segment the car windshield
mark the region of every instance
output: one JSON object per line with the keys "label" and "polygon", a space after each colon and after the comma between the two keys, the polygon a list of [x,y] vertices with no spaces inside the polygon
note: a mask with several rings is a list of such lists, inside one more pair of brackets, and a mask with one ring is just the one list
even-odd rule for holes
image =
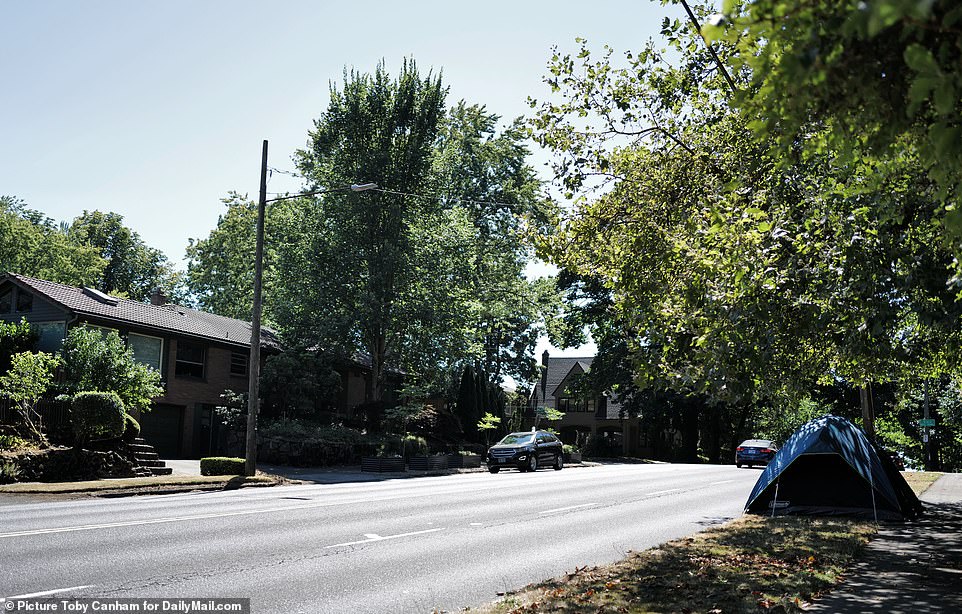
{"label": "car windshield", "polygon": [[532,443],[534,435],[530,433],[511,433],[504,437],[499,443],[503,445],[524,444]]}

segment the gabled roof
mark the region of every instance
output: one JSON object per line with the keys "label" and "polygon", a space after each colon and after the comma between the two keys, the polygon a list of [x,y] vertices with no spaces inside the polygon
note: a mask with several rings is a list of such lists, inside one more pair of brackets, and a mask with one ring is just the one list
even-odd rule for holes
{"label": "gabled roof", "polygon": [[[76,314],[131,325],[155,329],[168,333],[200,338],[245,347],[250,347],[251,323],[175,305],[154,305],[108,295],[90,288],[80,288],[7,272],[3,279],[8,279],[17,284]],[[281,349],[276,332],[262,327],[261,338],[262,347]]]}
{"label": "gabled roof", "polygon": [[[575,374],[588,373],[595,357],[552,357],[548,356],[547,369],[544,379],[545,384],[543,404],[554,407],[556,398],[565,391],[560,387],[567,382],[570,375]],[[607,407],[607,419],[618,419],[621,409],[620,403],[610,394],[604,395],[608,398]],[[541,388],[542,380],[536,383],[533,395],[541,396]]]}

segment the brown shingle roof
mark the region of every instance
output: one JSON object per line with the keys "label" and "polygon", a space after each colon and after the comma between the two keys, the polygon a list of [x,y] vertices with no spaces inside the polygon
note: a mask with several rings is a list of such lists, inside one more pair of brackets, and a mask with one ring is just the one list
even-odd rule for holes
{"label": "brown shingle roof", "polygon": [[[8,278],[28,288],[57,304],[77,314],[96,317],[123,323],[158,329],[171,333],[200,338],[246,347],[250,347],[251,323],[174,305],[159,306],[117,297],[108,297],[98,292],[7,272]],[[280,349],[279,339],[274,331],[263,327],[261,335],[262,347]]]}

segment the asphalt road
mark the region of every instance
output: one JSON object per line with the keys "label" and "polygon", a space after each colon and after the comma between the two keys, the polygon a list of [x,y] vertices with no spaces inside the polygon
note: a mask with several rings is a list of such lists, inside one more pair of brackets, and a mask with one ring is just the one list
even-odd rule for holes
{"label": "asphalt road", "polygon": [[311,612],[394,613],[448,611],[492,601],[499,592],[572,571],[575,567],[617,561],[629,551],[645,549],[739,515],[759,471],[723,466],[687,465],[610,465],[556,471],[479,473],[377,482],[293,486],[211,493],[4,505],[0,517],[0,598],[45,593],[58,597],[251,597],[252,612]]}

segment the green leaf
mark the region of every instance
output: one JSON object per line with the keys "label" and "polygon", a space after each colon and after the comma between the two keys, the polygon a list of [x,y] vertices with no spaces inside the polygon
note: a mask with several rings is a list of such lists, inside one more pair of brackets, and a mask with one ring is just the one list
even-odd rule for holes
{"label": "green leaf", "polygon": [[906,48],[903,54],[904,59],[907,65],[915,71],[921,74],[934,75],[942,75],[941,71],[930,50],[917,43],[913,43]]}

